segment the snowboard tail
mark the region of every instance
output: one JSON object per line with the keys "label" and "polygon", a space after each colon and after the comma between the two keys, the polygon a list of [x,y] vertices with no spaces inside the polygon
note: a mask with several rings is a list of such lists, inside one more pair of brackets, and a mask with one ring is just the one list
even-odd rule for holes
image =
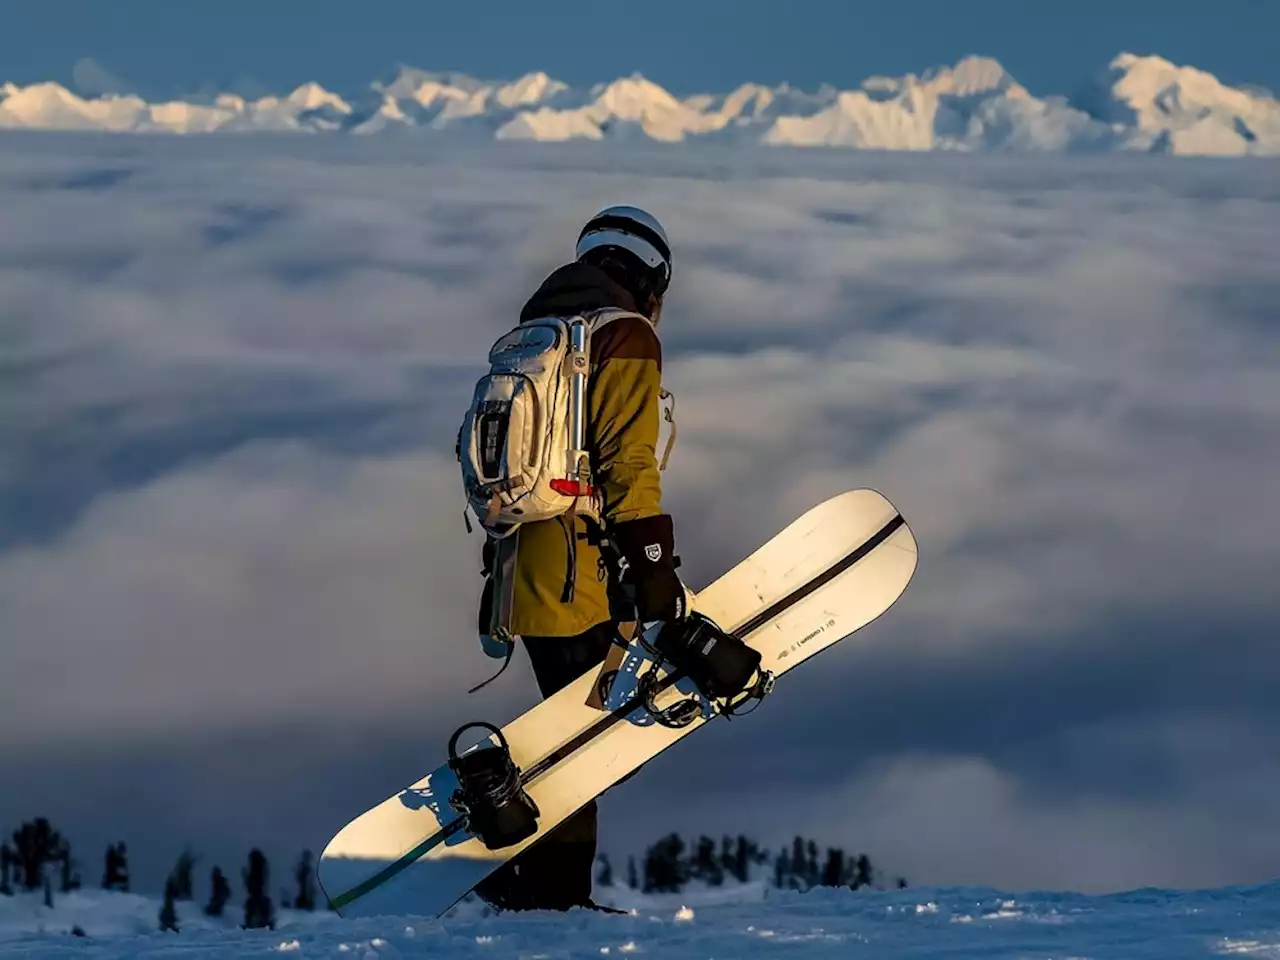
{"label": "snowboard tail", "polygon": [[[505,726],[504,733],[521,771],[520,782],[542,810],[537,834],[522,843],[491,851],[469,832],[466,817],[447,805],[455,780],[447,764],[350,823],[325,848],[318,873],[333,907],[343,914],[394,909],[444,912],[502,862],[516,855],[593,798],[723,710],[723,704],[704,698],[681,671],[662,672],[640,641],[632,641],[608,696],[601,696],[595,669]],[[863,627],[891,607],[908,585],[916,567],[916,545],[906,521],[891,503],[874,491],[857,489],[815,507],[694,598],[694,607],[763,654],[761,670],[777,676]],[[678,729],[655,721],[653,705],[660,698],[697,700],[701,709]],[[638,682],[646,664],[658,679],[647,688]]]}

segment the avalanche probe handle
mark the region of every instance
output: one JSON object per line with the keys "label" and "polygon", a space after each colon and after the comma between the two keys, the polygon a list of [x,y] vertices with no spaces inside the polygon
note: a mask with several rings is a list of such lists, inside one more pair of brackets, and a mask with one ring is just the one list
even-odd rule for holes
{"label": "avalanche probe handle", "polygon": [[589,358],[587,344],[587,323],[579,317],[570,326],[570,345],[569,362],[572,370],[570,399],[571,447],[569,454],[568,477],[582,484],[588,483],[589,477],[586,465],[587,456],[585,451],[586,433],[586,385],[589,368]]}

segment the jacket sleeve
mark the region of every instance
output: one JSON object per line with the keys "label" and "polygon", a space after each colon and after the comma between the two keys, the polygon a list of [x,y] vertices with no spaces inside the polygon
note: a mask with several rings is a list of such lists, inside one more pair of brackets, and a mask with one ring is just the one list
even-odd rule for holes
{"label": "jacket sleeve", "polygon": [[594,445],[595,483],[601,488],[605,523],[614,525],[661,514],[660,476],[656,454],[661,412],[661,354],[659,341],[651,325],[638,317],[627,317],[608,323],[592,337],[592,356],[595,363],[589,394],[589,409]]}

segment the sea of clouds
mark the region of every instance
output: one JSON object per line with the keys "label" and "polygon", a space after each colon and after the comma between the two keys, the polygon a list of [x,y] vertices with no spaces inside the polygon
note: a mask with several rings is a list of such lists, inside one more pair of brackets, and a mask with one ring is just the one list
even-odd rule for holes
{"label": "sea of clouds", "polygon": [[19,134],[0,137],[0,703],[1,827],[44,812],[85,847],[127,838],[143,881],[154,885],[184,841],[229,867],[255,842],[282,856],[323,843],[344,821],[435,765],[451,728],[472,718],[506,721],[536,699],[522,665],[476,696],[463,692],[493,670],[473,639],[479,543],[465,531],[452,440],[485,351],[547,272],[569,257],[581,221],[607,202],[638,202],[664,220],[675,246],[675,281],[662,321],[666,381],[677,397],[678,444],[663,485],[689,582],[705,584],[819,499],[858,485],[882,489],[906,515],[921,545],[920,571],[887,617],[787,680],[753,718],[714,727],[654,763],[603,803],[604,848],[623,854],[668,829],[747,832],[779,845],[798,832],[861,851],[919,882],[1096,889],[1257,881],[1273,876],[1280,851],[1280,711],[1278,707],[1280,474],[1280,169],[1273,163],[1128,156],[1084,159],[822,154],[722,148],[465,146],[253,138],[209,141]]}

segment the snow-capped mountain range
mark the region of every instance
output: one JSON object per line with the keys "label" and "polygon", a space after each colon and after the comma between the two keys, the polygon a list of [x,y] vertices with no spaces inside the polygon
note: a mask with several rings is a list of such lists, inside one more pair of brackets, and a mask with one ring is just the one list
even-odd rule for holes
{"label": "snow-capped mountain range", "polygon": [[386,134],[396,132],[489,139],[552,141],[634,138],[673,142],[708,139],[776,145],[908,150],[1087,152],[1123,150],[1183,154],[1280,156],[1280,100],[1266,90],[1229,87],[1208,73],[1155,57],[1123,53],[1069,96],[1035,97],[993,58],[969,57],[956,64],[902,77],[870,77],[850,91],[826,86],[815,92],[745,83],[729,94],[702,94],[681,99],[639,74],[579,90],[537,72],[506,83],[404,67],[347,98],[310,82],[282,97],[247,98],[231,93],[151,103],[132,93],[82,97],[53,82],[0,86],[0,128],[189,133],[280,131]]}

